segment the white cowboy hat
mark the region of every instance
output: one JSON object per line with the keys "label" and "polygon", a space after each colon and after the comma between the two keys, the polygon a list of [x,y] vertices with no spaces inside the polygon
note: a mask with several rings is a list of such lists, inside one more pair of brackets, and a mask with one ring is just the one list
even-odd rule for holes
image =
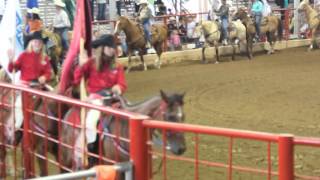
{"label": "white cowboy hat", "polygon": [[169,21],[176,21],[176,18],[171,16],[169,19]]}
{"label": "white cowboy hat", "polygon": [[29,9],[27,11],[28,13],[33,14],[38,14],[39,15],[40,14],[40,10],[38,8],[34,7],[35,8]]}
{"label": "white cowboy hat", "polygon": [[148,0],[140,0],[138,5],[144,4],[148,4]]}
{"label": "white cowboy hat", "polygon": [[63,0],[54,0],[54,4],[57,6],[61,7],[65,7],[66,6],[64,2],[61,1]]}

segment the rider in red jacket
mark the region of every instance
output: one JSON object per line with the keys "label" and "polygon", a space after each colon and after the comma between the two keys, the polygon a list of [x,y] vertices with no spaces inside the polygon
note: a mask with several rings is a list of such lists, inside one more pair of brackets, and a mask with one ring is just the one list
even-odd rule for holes
{"label": "rider in red jacket", "polygon": [[[77,85],[80,83],[82,77],[86,78],[86,87],[89,94],[89,102],[98,105],[111,105],[112,94],[116,94],[120,95],[124,93],[127,87],[123,67],[115,63],[116,57],[116,45],[114,39],[112,35],[104,35],[92,42],[92,46],[94,49],[94,58],[87,58],[87,61],[83,63],[80,57],[80,65],[76,69],[74,73],[74,84]],[[101,112],[96,110],[89,110],[86,116],[86,134],[88,146],[89,151],[93,153],[98,149],[96,144],[97,130],[97,124],[101,114]],[[94,164],[94,158],[89,157],[89,164],[92,165]],[[103,100],[107,98],[107,101]]]}
{"label": "rider in red jacket", "polygon": [[95,50],[95,58],[89,58],[84,64],[77,67],[74,73],[74,84],[77,85],[80,83],[82,77],[86,78],[87,91],[88,91],[90,95],[99,94],[106,90],[110,90],[114,93],[119,94],[123,94],[127,87],[123,68],[120,64],[116,64],[115,59],[116,55],[115,54],[115,43],[113,39],[113,36],[109,35],[103,35],[98,39],[92,42],[92,46]]}
{"label": "rider in red jacket", "polygon": [[8,66],[9,71],[12,72],[14,71],[12,70],[21,71],[21,75],[20,79],[22,84],[28,85],[32,81],[37,81],[41,84],[44,84],[51,79],[52,68],[49,61],[49,57],[46,54],[43,45],[46,39],[42,38],[42,35],[40,31],[36,31],[28,37],[27,45],[27,49],[21,54],[15,62],[13,61],[14,57],[14,54],[12,50],[8,51],[9,60],[10,62]]}

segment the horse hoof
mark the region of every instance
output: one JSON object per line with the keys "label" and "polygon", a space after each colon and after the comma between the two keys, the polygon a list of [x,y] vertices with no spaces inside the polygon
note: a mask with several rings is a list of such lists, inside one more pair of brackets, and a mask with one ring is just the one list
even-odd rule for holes
{"label": "horse hoof", "polygon": [[217,61],[215,61],[215,64],[219,64],[219,62]]}

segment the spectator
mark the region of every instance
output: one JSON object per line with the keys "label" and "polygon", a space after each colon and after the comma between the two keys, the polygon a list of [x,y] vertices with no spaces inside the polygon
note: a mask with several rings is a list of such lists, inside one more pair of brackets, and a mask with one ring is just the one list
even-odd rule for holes
{"label": "spectator", "polygon": [[263,8],[262,15],[264,17],[271,15],[272,11],[271,12],[271,8],[267,1],[268,0],[262,0],[263,4]]}
{"label": "spectator", "polygon": [[67,14],[63,8],[65,7],[65,3],[64,3],[60,0],[55,0],[54,5],[55,3],[56,9],[56,15],[53,22],[54,32],[59,34],[61,38],[62,42],[62,45],[65,51],[67,51],[69,46],[68,39],[68,33],[70,26],[70,22],[69,18]]}
{"label": "spectator", "polygon": [[255,24],[257,35],[256,33],[256,38],[259,42],[260,36],[260,26],[262,18],[263,4],[260,0],[254,0],[254,2],[251,9],[252,16],[253,16],[255,20]]}
{"label": "spectator", "polygon": [[179,34],[177,29],[176,29],[172,31],[169,38],[169,47],[170,51],[179,50],[181,50],[181,42]]}
{"label": "spectator", "polygon": [[186,26],[187,34],[187,42],[190,43],[194,42],[194,33],[196,25],[196,22],[192,19],[194,18],[190,16],[189,18],[188,16],[188,21]]}
{"label": "spectator", "polygon": [[152,17],[152,13],[150,8],[148,6],[148,0],[139,0],[141,1],[139,2],[140,8],[138,14],[138,18],[139,22],[143,25],[143,27],[145,35],[145,39],[147,40],[148,44],[147,46],[150,47],[151,41],[150,23],[151,23],[150,21]]}
{"label": "spectator", "polygon": [[117,15],[120,16],[121,16],[121,1],[120,0],[116,0],[116,1]]}
{"label": "spectator", "polygon": [[32,33],[36,31],[41,31],[43,27],[43,23],[40,17],[40,10],[38,8],[34,7],[35,8],[30,9],[29,8],[27,12],[31,15],[31,18],[28,19],[29,33]]}
{"label": "spectator", "polygon": [[182,43],[186,43],[187,41],[187,33],[186,24],[186,20],[182,17],[179,18],[179,23],[178,32],[180,37],[182,41]]}
{"label": "spectator", "polygon": [[217,14],[216,16],[216,11],[218,11],[222,5],[221,0],[213,0],[212,5],[211,13],[209,13],[210,15],[210,19],[213,20],[217,20],[218,18]]}
{"label": "spectator", "polygon": [[169,38],[171,34],[174,30],[178,30],[178,29],[175,17],[170,17],[169,20],[169,22],[167,26],[168,32],[168,36]]}
{"label": "spectator", "polygon": [[219,10],[220,11],[215,11],[217,16],[220,16],[220,18],[222,25],[222,36],[223,42],[222,40],[223,45],[227,45],[228,43],[227,44],[228,36],[228,26],[229,12],[229,8],[227,4],[226,5],[226,0],[222,0],[222,4]]}
{"label": "spectator", "polygon": [[95,19],[100,20],[105,20],[105,16],[106,6],[107,1],[105,0],[97,0],[98,11],[97,18]]}
{"label": "spectator", "polygon": [[2,19],[5,9],[5,0],[0,0],[0,24],[2,20]]}
{"label": "spectator", "polygon": [[90,0],[91,16],[91,20],[94,21],[94,1],[96,0]]}

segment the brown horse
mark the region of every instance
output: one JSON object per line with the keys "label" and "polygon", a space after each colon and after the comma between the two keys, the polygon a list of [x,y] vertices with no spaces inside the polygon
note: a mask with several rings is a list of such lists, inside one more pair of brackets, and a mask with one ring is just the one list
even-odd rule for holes
{"label": "brown horse", "polygon": [[247,51],[249,55],[249,59],[252,59],[253,55],[253,38],[255,37],[256,31],[255,25],[251,18],[249,17],[248,16],[245,10],[240,8],[234,15],[234,19],[240,19],[242,23],[243,23],[246,28],[246,33],[247,47]]}
{"label": "brown horse", "polygon": [[[140,57],[142,63],[144,67],[144,70],[147,70],[147,66],[145,62],[144,61],[143,55],[146,54],[146,46],[147,42],[145,38],[144,37],[144,32],[142,26],[137,23],[128,19],[127,17],[121,16],[120,16],[116,24],[115,30],[115,34],[118,34],[123,30],[126,36],[126,41],[128,48],[128,65],[127,72],[129,72],[131,68],[131,57],[134,51],[134,50],[138,50]],[[158,68],[162,67],[161,66],[161,55],[163,51],[163,45],[166,39],[167,35],[167,29],[165,25],[153,25],[151,29],[151,35],[152,33],[151,41],[152,45],[155,49],[157,53],[157,58],[155,61],[155,66]]]}
{"label": "brown horse", "polygon": [[[183,100],[184,94],[176,94],[168,95],[161,91],[160,96],[155,96],[143,102],[132,105],[128,105],[122,97],[119,97],[120,103],[120,107],[126,110],[150,116],[151,119],[162,121],[166,121],[180,123],[184,123]],[[124,142],[115,143],[115,139],[110,137],[109,135],[113,136],[117,134],[121,137],[125,138],[129,137],[128,120],[121,120],[117,121],[109,116],[103,115],[100,119],[100,125],[104,132],[102,136],[100,133],[100,141],[97,141],[96,153],[101,155],[105,158],[110,159],[116,159],[119,161],[128,161],[129,159],[128,155],[129,149],[128,143]],[[179,155],[183,154],[186,150],[185,139],[184,134],[180,132],[174,132],[168,131],[166,134],[168,144],[167,148],[174,154]],[[84,156],[73,156],[74,151],[66,148],[62,151],[66,154],[62,155],[65,163],[70,164],[74,162],[78,168],[83,165],[83,160]],[[65,125],[63,129],[64,137],[75,137],[74,139],[66,138],[66,143],[72,145],[76,142],[81,130],[71,131],[72,125]],[[70,122],[79,121],[79,108],[72,108],[66,115],[63,122]],[[89,161],[89,166],[95,165],[98,161]],[[155,133],[152,132],[153,138],[156,138]]]}
{"label": "brown horse", "polygon": [[316,37],[317,30],[319,29],[320,25],[320,18],[316,10],[313,9],[310,5],[309,1],[307,0],[303,0],[300,4],[298,9],[300,12],[303,11],[306,13],[307,17],[308,24],[310,29],[311,29],[311,35],[312,35],[310,44],[309,49],[310,50],[311,50],[315,47],[313,46],[317,46]]}

